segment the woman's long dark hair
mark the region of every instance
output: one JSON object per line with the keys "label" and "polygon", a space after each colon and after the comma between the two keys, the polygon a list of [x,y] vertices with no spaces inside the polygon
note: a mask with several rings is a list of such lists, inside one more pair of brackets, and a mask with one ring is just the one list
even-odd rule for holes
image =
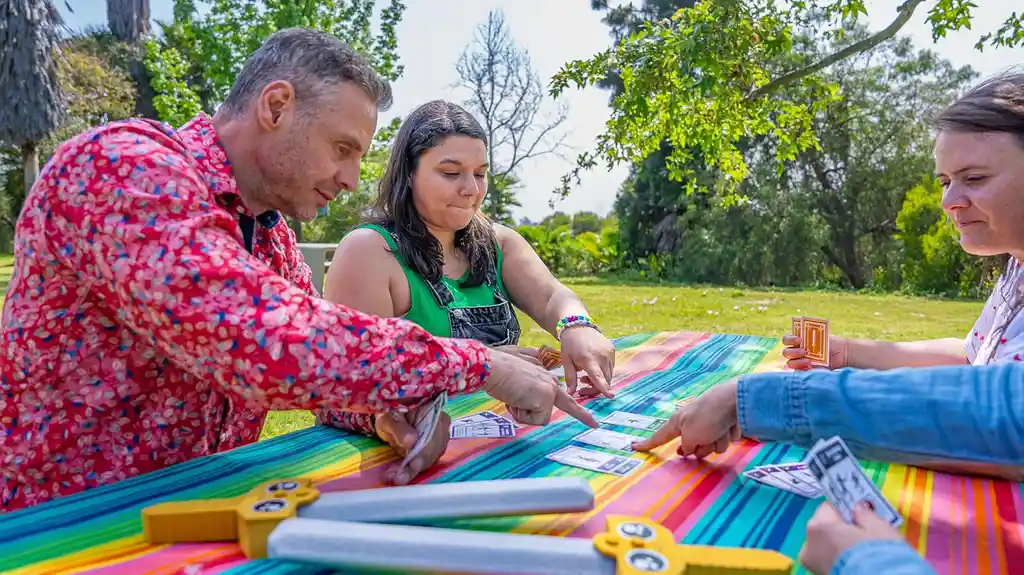
{"label": "woman's long dark hair", "polygon": [[[477,120],[465,109],[449,101],[435,100],[422,105],[410,114],[402,124],[396,136],[389,160],[379,186],[378,194],[367,221],[393,230],[398,237],[398,251],[408,265],[418,274],[432,281],[438,281],[443,273],[443,255],[441,245],[429,231],[414,205],[412,191],[412,175],[417,168],[422,154],[452,136],[465,136],[487,143],[486,133]],[[482,284],[489,269],[496,265],[496,238],[491,221],[478,211],[467,226],[454,234],[455,245],[469,261],[469,275],[463,285],[476,286]]]}
{"label": "woman's long dark hair", "polygon": [[[940,131],[971,133],[989,133],[998,132],[1011,134],[1024,151],[1024,73],[1013,73],[994,77],[976,86],[942,112],[936,119],[935,124]],[[1016,277],[1023,263],[1007,255],[1002,258],[1003,274],[997,287],[1004,302],[1011,306],[1007,319],[1003,323],[993,326],[993,333],[987,337],[996,339],[986,363],[993,361],[997,348],[998,341],[1024,306],[1024,297],[1020,296],[1018,284],[1002,279]],[[1024,202],[1024,194],[1019,200]]]}

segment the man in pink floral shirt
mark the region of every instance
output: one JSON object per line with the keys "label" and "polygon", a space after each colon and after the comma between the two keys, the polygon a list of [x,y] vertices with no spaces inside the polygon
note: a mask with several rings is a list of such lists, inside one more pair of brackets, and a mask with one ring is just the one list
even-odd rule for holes
{"label": "man in pink floral shirt", "polygon": [[72,138],[57,150],[29,195],[16,230],[16,265],[2,313],[4,351],[0,357],[0,498],[6,510],[32,505],[257,440],[267,411],[277,409],[333,410],[332,422],[373,434],[373,413],[409,413],[442,392],[465,393],[482,390],[516,408],[527,423],[545,424],[555,406],[594,426],[593,417],[558,388],[556,380],[543,369],[472,341],[437,339],[408,321],[370,316],[319,299],[282,214],[307,221],[338,194],[356,187],[361,158],[370,146],[379,111],[390,105],[390,88],[363,59],[335,38],[308,30],[294,29],[276,33],[250,58],[214,119],[201,115],[177,130],[143,119],[111,123]]}

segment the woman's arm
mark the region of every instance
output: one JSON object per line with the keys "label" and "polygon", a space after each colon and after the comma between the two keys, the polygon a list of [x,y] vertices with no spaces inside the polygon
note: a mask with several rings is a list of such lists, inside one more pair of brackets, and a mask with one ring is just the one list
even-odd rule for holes
{"label": "woman's arm", "polygon": [[494,224],[495,231],[503,251],[502,280],[515,306],[522,310],[552,336],[556,336],[556,326],[559,320],[570,315],[588,315],[587,309],[575,293],[557,280],[525,239],[515,231],[499,224]]}
{"label": "woman's arm", "polygon": [[356,229],[345,235],[339,243],[325,277],[323,299],[351,307],[368,314],[383,317],[396,317],[390,286],[392,275],[396,269],[401,273],[400,267],[394,257],[388,250],[385,240],[372,229]]}
{"label": "woman's arm", "polygon": [[868,459],[987,474],[1017,478],[1024,463],[1024,363],[1005,363],[985,366],[951,366],[883,371],[855,370],[759,373],[741,377],[737,385],[737,416],[742,432],[749,436],[810,447],[817,439],[840,435],[857,455]]}
{"label": "woman's arm", "polygon": [[846,339],[846,366],[865,369],[885,370],[909,367],[929,367],[968,364],[963,339],[947,338],[942,339],[902,342],[891,342],[856,339]]}
{"label": "woman's arm", "polygon": [[558,321],[571,316],[589,316],[588,311],[576,294],[556,279],[525,239],[513,230],[496,224],[495,229],[502,246],[504,257],[502,278],[514,304],[525,312],[544,329],[559,340],[566,381],[571,394],[579,390],[577,373],[581,371],[587,374],[592,391],[613,399],[614,395],[610,388],[614,370],[615,356],[614,346],[596,327],[592,322],[582,321],[558,334]]}

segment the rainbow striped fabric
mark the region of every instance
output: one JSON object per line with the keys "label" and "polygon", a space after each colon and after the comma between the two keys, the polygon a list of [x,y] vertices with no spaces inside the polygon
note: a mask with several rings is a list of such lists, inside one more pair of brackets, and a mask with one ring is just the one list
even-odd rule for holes
{"label": "rainbow striped fabric", "polygon": [[[324,492],[379,486],[382,467],[396,458],[378,442],[329,429],[312,428],[290,434],[0,517],[0,571],[36,575],[47,573],[214,575],[330,573],[275,560],[247,561],[234,543],[146,546],[141,536],[140,509],[160,501],[236,496],[267,480],[301,475],[312,478]],[[675,458],[673,443],[642,457],[647,461],[636,473],[624,478],[563,466],[543,456],[569,443],[583,427],[575,421],[562,419],[546,427],[522,429],[517,438],[453,440],[441,462],[422,481],[437,482],[566,475],[587,477],[597,495],[597,506],[590,513],[452,521],[449,526],[588,538],[605,530],[605,514],[643,515],[664,524],[684,543],[770,548],[795,558],[802,544],[806,522],[820,503],[740,479],[740,473],[751,466],[801,460],[804,450],[777,444],[737,443],[727,453],[699,462]],[[1024,502],[1021,485],[941,474],[903,466],[863,462],[868,473],[906,519],[903,529],[910,543],[942,573],[989,574],[1024,573]],[[779,369],[780,342],[770,338],[685,332],[637,335],[617,340],[616,400],[592,399],[587,405],[599,418],[617,410],[667,417],[679,399],[697,395],[712,386],[748,372]],[[456,398],[447,408],[453,418],[488,408],[500,414],[502,408],[483,394]]]}

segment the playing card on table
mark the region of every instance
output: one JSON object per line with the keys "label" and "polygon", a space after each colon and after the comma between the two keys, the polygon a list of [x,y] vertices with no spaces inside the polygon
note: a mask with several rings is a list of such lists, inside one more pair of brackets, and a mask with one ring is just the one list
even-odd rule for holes
{"label": "playing card on table", "polygon": [[512,421],[508,418],[500,416],[490,411],[484,411],[472,415],[461,417],[452,421],[452,426],[471,424],[503,424],[507,423],[517,427],[521,427],[520,425]]}
{"label": "playing card on table", "polygon": [[666,422],[666,419],[620,411],[616,411],[601,420],[601,423],[624,426],[647,431],[654,431]]}
{"label": "playing card on table", "polygon": [[774,466],[777,467],[783,471],[795,477],[802,482],[812,486],[820,491],[821,488],[816,479],[810,472],[806,464],[802,462],[794,462],[790,463],[781,463]]}
{"label": "playing card on table", "polygon": [[622,476],[627,475],[642,465],[642,460],[600,452],[574,446],[568,446],[545,456],[548,458],[563,464],[590,470]]}
{"label": "playing card on table", "polygon": [[[823,495],[823,491],[818,484],[814,477],[808,472],[803,464],[783,464],[781,465],[767,465],[756,468],[771,475],[773,479],[783,484],[785,490],[810,498],[816,498]],[[795,472],[789,472],[786,468],[795,469]],[[799,472],[803,471],[803,475]]]}
{"label": "playing card on table", "polygon": [[624,451],[632,451],[632,444],[643,439],[643,438],[631,435],[603,429],[592,429],[575,436],[573,440],[595,446]]}
{"label": "playing card on table", "polygon": [[773,476],[772,474],[760,468],[754,468],[743,473],[743,476],[763,484],[788,491],[791,491],[786,484]]}
{"label": "playing card on table", "polygon": [[447,392],[442,392],[423,408],[418,411],[415,426],[418,434],[418,438],[414,446],[408,453],[403,460],[400,467],[404,468],[414,457],[418,455],[429,441],[433,434],[440,418],[441,413],[447,401]]}
{"label": "playing card on table", "polygon": [[512,437],[516,435],[515,429],[511,423],[507,422],[503,423],[473,423],[450,426],[450,438],[454,439],[471,438],[489,438]]}
{"label": "playing card on table", "polygon": [[843,440],[837,436],[818,443],[808,455],[806,461],[808,469],[817,480],[829,500],[847,523],[852,523],[852,509],[861,502],[867,501],[878,515],[896,528],[902,524],[902,517],[882,495],[876,486],[865,474],[859,463]]}

